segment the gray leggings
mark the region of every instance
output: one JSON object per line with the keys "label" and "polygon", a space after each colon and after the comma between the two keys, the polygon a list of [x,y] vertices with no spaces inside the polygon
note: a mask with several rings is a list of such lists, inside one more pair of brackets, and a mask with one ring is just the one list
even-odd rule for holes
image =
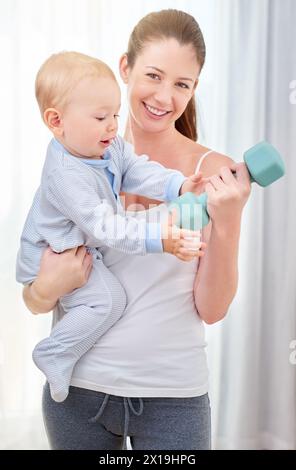
{"label": "gray leggings", "polygon": [[48,438],[51,448],[57,450],[119,450],[126,447],[126,437],[130,436],[132,449],[147,450],[197,450],[210,449],[210,407],[208,394],[190,398],[135,398],[119,397],[81,388],[71,386],[67,399],[61,403],[55,402],[50,395],[48,384],[45,384],[43,395],[43,415]]}

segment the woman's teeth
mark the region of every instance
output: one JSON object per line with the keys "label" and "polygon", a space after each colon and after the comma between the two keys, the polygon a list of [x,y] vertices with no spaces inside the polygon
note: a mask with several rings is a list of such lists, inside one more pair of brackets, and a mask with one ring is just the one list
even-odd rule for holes
{"label": "woman's teeth", "polygon": [[167,111],[161,111],[156,108],[150,106],[145,103],[145,106],[147,110],[153,114],[158,115],[156,116],[161,116],[167,114]]}

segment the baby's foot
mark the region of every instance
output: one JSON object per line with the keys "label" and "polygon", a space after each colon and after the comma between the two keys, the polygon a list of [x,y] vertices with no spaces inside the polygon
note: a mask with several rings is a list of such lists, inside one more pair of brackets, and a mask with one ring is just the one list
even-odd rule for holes
{"label": "baby's foot", "polygon": [[36,365],[45,375],[49,383],[51,396],[56,402],[62,402],[67,398],[73,369],[78,359],[76,355],[71,352],[67,351],[60,345],[53,342],[51,338],[46,338],[37,344],[32,355],[34,361]]}

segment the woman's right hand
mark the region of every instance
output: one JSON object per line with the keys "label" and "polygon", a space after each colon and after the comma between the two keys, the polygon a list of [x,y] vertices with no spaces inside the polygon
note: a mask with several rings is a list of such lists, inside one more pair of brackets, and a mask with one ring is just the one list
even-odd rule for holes
{"label": "woman's right hand", "polygon": [[41,258],[40,269],[37,278],[30,286],[30,292],[24,292],[24,299],[28,308],[35,313],[48,312],[54,307],[59,298],[71,292],[75,289],[83,286],[88,280],[92,267],[92,255],[88,253],[84,245],[76,248],[66,250],[59,254],[52,251],[50,247],[45,250]]}
{"label": "woman's right hand", "polygon": [[207,209],[213,224],[213,227],[220,228],[233,227],[233,224],[241,223],[240,222],[242,211],[250,194],[251,189],[250,176],[246,166],[244,163],[233,164],[231,167],[222,167],[218,175],[213,175],[209,178],[209,182],[206,186],[206,191],[208,196]]}

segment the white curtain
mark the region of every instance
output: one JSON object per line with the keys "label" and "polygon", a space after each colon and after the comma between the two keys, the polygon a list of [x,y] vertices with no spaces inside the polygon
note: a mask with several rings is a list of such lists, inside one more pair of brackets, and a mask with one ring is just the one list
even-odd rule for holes
{"label": "white curtain", "polygon": [[[228,317],[223,323],[212,326],[207,330],[213,416],[213,443],[219,448],[295,448],[295,366],[289,360],[291,340],[296,339],[295,316],[295,220],[293,209],[295,186],[292,182],[295,147],[291,133],[295,125],[296,105],[290,97],[296,74],[293,52],[296,19],[295,2],[291,0],[197,0],[146,0],[25,0],[1,0],[0,5],[0,50],[2,62],[0,81],[1,117],[0,224],[1,257],[0,262],[1,316],[0,345],[0,449],[46,449],[47,445],[41,417],[40,402],[43,377],[31,362],[31,352],[35,343],[48,332],[50,319],[48,315],[36,317],[29,314],[22,303],[21,288],[14,281],[14,264],[21,229],[39,179],[49,134],[41,121],[34,95],[34,78],[39,67],[49,54],[61,50],[76,50],[102,58],[117,72],[118,57],[125,51],[129,34],[138,20],[149,11],[172,7],[188,11],[198,19],[206,39],[208,55],[198,92],[201,141],[241,161],[243,151],[265,137],[282,151],[287,167],[287,177],[266,190],[254,188],[245,213],[240,256],[240,287]],[[122,132],[126,114],[125,88],[120,126]]]}
{"label": "white curtain", "polygon": [[253,185],[252,195],[245,212],[240,249],[240,279],[238,292],[225,321],[208,329],[211,379],[212,383],[211,392],[213,407],[213,439],[215,448],[232,449],[296,449],[296,367],[292,360],[292,349],[296,335],[296,250],[295,246],[296,230],[295,204],[296,192],[294,180],[296,169],[296,105],[291,90],[296,74],[295,46],[296,42],[296,2],[292,0],[278,1],[225,0],[217,3],[215,69],[212,102],[212,117],[208,138],[208,144],[241,161],[244,151],[264,138],[276,146],[285,160],[287,171],[286,177],[264,190]]}
{"label": "white curtain", "polygon": [[34,95],[34,82],[37,71],[41,64],[51,53],[65,49],[99,55],[99,39],[98,35],[101,5],[98,1],[46,0],[1,0],[0,5],[0,40],[1,74],[0,99],[2,111],[0,116],[1,128],[0,215],[1,227],[0,236],[1,248],[0,271],[1,307],[0,356],[0,448],[11,449],[48,448],[41,418],[41,391],[43,378],[31,360],[31,352],[36,342],[46,335],[49,329],[50,315],[34,317],[25,309],[21,296],[21,287],[16,284],[14,270],[17,247],[22,226],[34,193],[38,185],[46,147],[50,134],[42,123]]}

